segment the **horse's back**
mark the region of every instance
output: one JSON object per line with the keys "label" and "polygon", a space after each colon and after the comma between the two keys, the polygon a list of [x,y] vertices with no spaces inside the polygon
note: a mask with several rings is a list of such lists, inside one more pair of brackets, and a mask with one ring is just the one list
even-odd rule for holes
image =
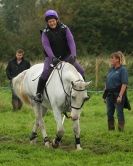
{"label": "horse's back", "polygon": [[[20,88],[21,90],[21,94],[23,91],[23,96],[25,95],[33,97],[34,96],[35,96],[38,83],[39,77],[40,77],[43,70],[44,64],[42,63],[38,64],[36,64],[34,65],[24,73],[24,77],[20,77],[21,73],[16,79],[16,83],[18,81],[17,85],[18,85],[17,91],[19,91]],[[71,72],[75,74],[73,75],[77,75],[78,72],[77,71],[74,66],[66,62],[61,62],[57,67],[57,71],[55,67],[55,69],[51,74],[47,83],[47,90],[49,94],[49,98],[51,95],[50,95],[52,92],[52,95],[57,96],[58,96],[57,98],[63,95],[64,92],[62,88],[60,77],[58,76],[63,70],[63,77],[65,80],[66,76],[69,80]],[[65,85],[65,81],[64,79],[64,83]],[[60,92],[59,90],[60,88]],[[72,77],[73,79],[73,76]]]}
{"label": "horse's back", "polygon": [[39,63],[41,64],[36,64],[34,65],[27,71],[28,77],[31,76],[30,79],[34,80],[35,79],[40,75],[41,75],[41,74],[43,70],[43,63]]}

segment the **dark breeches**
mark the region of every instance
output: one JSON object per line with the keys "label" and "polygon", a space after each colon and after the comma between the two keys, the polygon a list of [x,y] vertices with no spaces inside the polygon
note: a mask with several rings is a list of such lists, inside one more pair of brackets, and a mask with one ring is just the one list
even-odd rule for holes
{"label": "dark breeches", "polygon": [[122,102],[118,104],[117,102],[116,104],[116,99],[118,95],[119,94],[111,94],[107,96],[107,113],[108,119],[109,121],[113,121],[114,119],[114,113],[116,108],[117,113],[118,121],[125,121],[124,116],[123,107],[124,109],[125,96],[123,96]]}
{"label": "dark breeches", "polygon": [[16,95],[14,92],[13,88],[12,87],[12,82],[9,84],[11,85],[12,97],[12,102],[13,110],[15,111],[21,109],[22,105],[23,105],[21,101]]}
{"label": "dark breeches", "polygon": [[[53,69],[51,66],[52,62],[52,58],[46,57],[44,62],[44,66],[43,71],[41,75],[41,77],[42,79],[47,80],[51,73]],[[77,61],[76,61],[73,63],[72,64],[83,77],[84,77],[84,70],[83,69]],[[61,60],[68,62],[68,57]]]}

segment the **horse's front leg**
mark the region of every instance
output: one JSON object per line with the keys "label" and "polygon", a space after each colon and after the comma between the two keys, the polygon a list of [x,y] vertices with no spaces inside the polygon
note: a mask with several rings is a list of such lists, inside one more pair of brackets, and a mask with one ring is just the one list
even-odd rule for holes
{"label": "horse's front leg", "polygon": [[57,108],[55,109],[54,107],[54,115],[57,125],[57,133],[55,139],[53,141],[52,146],[55,148],[57,148],[59,145],[64,134],[64,127],[63,126],[61,113],[59,109]]}
{"label": "horse's front leg", "polygon": [[78,150],[82,150],[80,143],[80,126],[79,119],[75,120],[73,122],[73,129],[75,137],[75,142],[77,151]]}

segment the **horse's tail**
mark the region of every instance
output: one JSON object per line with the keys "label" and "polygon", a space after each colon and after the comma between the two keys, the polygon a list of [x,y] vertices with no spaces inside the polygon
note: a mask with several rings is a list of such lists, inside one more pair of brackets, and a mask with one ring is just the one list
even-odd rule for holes
{"label": "horse's tail", "polygon": [[29,105],[31,104],[30,99],[26,93],[25,94],[24,88],[23,81],[25,77],[27,70],[24,70],[23,72],[18,75],[14,78],[13,78],[12,82],[13,86],[13,90],[15,94],[19,97],[21,101]]}
{"label": "horse's tail", "polygon": [[20,95],[19,96],[23,102],[29,105],[31,105],[31,101],[28,95],[26,95],[25,91],[24,93],[23,82],[22,85],[20,87]]}

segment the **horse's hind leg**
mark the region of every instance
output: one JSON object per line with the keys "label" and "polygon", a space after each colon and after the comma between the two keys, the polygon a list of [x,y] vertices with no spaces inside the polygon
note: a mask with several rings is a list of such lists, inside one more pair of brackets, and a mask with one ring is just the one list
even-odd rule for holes
{"label": "horse's hind leg", "polygon": [[43,106],[42,106],[40,110],[41,110],[40,117],[40,121],[39,126],[41,130],[43,138],[43,141],[46,147],[49,147],[50,146],[50,142],[46,132],[45,124],[43,120],[43,115],[44,117],[47,112],[47,108]]}
{"label": "horse's hind leg", "polygon": [[31,137],[29,138],[32,138],[32,142],[34,140],[36,140],[37,134],[37,129],[40,128],[43,136],[43,141],[44,139],[45,146],[49,147],[49,140],[47,136],[46,130],[44,126],[43,117],[47,111],[48,110],[44,110],[44,107],[40,106],[42,105],[37,104],[34,106],[35,118],[36,118],[35,123],[33,127]]}
{"label": "horse's hind leg", "polygon": [[36,143],[37,139],[37,131],[39,127],[39,120],[38,115],[38,111],[36,106],[33,106],[33,108],[35,116],[35,121],[33,127],[32,132],[30,136],[30,142],[34,144]]}
{"label": "horse's hind leg", "polygon": [[55,148],[57,148],[59,145],[62,138],[64,134],[64,128],[62,123],[62,119],[61,112],[57,109],[54,108],[54,115],[57,125],[57,133],[55,139],[53,141],[52,146]]}

